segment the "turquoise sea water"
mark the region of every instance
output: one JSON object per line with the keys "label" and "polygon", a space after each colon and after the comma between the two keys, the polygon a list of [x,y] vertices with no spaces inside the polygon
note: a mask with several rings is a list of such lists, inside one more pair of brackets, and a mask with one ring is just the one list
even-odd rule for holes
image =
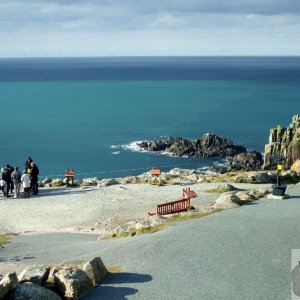
{"label": "turquoise sea water", "polygon": [[[222,61],[224,68],[216,68],[221,65],[212,60],[210,64],[199,61],[197,66],[186,58],[179,64],[171,60],[165,67],[165,73],[158,68],[162,63],[153,58],[137,61],[119,58],[118,65],[114,59],[94,59],[93,65],[90,60],[78,59],[81,64],[68,60],[62,67],[62,60],[0,60],[1,145],[0,152],[1,165],[11,164],[24,166],[25,157],[32,156],[41,169],[41,178],[48,176],[53,178],[63,174],[66,168],[73,168],[80,177],[115,177],[144,172],[156,164],[167,170],[174,166],[198,168],[211,165],[219,159],[193,159],[162,156],[132,151],[124,146],[136,141],[157,139],[168,136],[181,136],[193,139],[200,138],[206,131],[222,135],[248,148],[263,151],[264,145],[268,141],[269,129],[279,124],[288,125],[293,115],[300,112],[300,58],[281,58],[274,62],[264,59],[241,59],[233,64],[224,57]],[[202,74],[203,70],[208,70],[209,77]]]}

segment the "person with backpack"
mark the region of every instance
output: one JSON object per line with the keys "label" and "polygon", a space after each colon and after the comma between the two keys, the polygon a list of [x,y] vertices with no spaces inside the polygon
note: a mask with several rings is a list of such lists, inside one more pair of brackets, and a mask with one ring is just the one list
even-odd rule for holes
{"label": "person with backpack", "polygon": [[18,166],[17,166],[11,175],[11,178],[14,185],[14,198],[18,198],[20,194],[21,181],[21,177],[22,175],[20,171],[19,170]]}

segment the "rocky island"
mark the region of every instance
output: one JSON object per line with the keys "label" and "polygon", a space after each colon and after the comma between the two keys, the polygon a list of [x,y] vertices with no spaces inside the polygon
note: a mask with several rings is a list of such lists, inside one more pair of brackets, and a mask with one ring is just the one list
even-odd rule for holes
{"label": "rocky island", "polygon": [[261,168],[263,160],[262,159],[262,155],[258,152],[254,151],[248,152],[245,147],[239,145],[235,145],[232,141],[216,134],[206,133],[200,139],[194,140],[189,140],[182,137],[170,137],[165,140],[156,141],[158,140],[148,142],[144,141],[138,144],[141,150],[160,153],[165,152],[175,156],[183,157],[182,156],[202,158],[205,157],[219,157],[228,158],[229,166],[225,168],[217,168],[219,172],[238,170],[256,170]]}

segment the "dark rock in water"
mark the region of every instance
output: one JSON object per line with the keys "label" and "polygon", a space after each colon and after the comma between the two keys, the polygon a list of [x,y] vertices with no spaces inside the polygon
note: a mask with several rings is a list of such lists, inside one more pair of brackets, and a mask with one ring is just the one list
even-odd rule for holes
{"label": "dark rock in water", "polygon": [[233,142],[221,136],[218,136],[214,134],[205,134],[201,139],[195,140],[191,140],[185,139],[181,137],[171,137],[163,141],[159,141],[145,142],[139,143],[138,146],[143,150],[158,152],[159,151],[165,151],[173,155],[181,157],[181,156],[196,157],[221,157],[234,156],[240,153],[245,153],[246,149],[242,146],[237,146],[233,144]]}
{"label": "dark rock in water", "polygon": [[300,119],[299,115],[295,115],[292,119],[292,123],[285,129],[282,125],[278,125],[277,128],[273,128],[270,130],[269,143],[265,145],[264,169],[276,169],[277,164],[277,160],[273,155],[279,155],[285,157],[284,166],[285,169],[290,169],[294,162],[298,159],[300,159]]}
{"label": "dark rock in water", "polygon": [[260,152],[252,151],[251,152],[241,153],[237,155],[232,157],[228,157],[229,165],[227,169],[228,171],[243,170],[247,171],[260,170],[263,164],[263,158]]}

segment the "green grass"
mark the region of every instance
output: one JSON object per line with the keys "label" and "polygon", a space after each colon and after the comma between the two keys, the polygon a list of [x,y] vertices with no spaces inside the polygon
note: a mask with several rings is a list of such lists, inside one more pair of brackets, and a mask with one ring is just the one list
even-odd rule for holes
{"label": "green grass", "polygon": [[178,222],[187,221],[203,217],[217,212],[222,211],[222,209],[214,209],[209,211],[205,211],[193,212],[192,214],[180,213],[172,215],[168,220],[169,223]]}
{"label": "green grass", "polygon": [[133,228],[128,231],[125,232],[113,233],[110,234],[104,238],[99,238],[102,240],[120,238],[133,237],[137,235],[154,233],[164,229],[169,228],[172,223],[179,222],[187,221],[199,218],[213,213],[221,211],[223,209],[213,209],[215,210],[206,211],[202,211],[190,213],[189,214],[185,213],[178,213],[173,215],[168,218],[162,223],[154,227],[137,229]]}
{"label": "green grass", "polygon": [[225,189],[211,188],[212,189],[208,189],[204,190],[204,192],[209,193],[223,193],[231,191],[230,189]]}
{"label": "green grass", "polygon": [[10,242],[10,238],[15,235],[17,234],[11,233],[7,233],[5,234],[0,234],[0,246],[4,246],[6,244]]}

